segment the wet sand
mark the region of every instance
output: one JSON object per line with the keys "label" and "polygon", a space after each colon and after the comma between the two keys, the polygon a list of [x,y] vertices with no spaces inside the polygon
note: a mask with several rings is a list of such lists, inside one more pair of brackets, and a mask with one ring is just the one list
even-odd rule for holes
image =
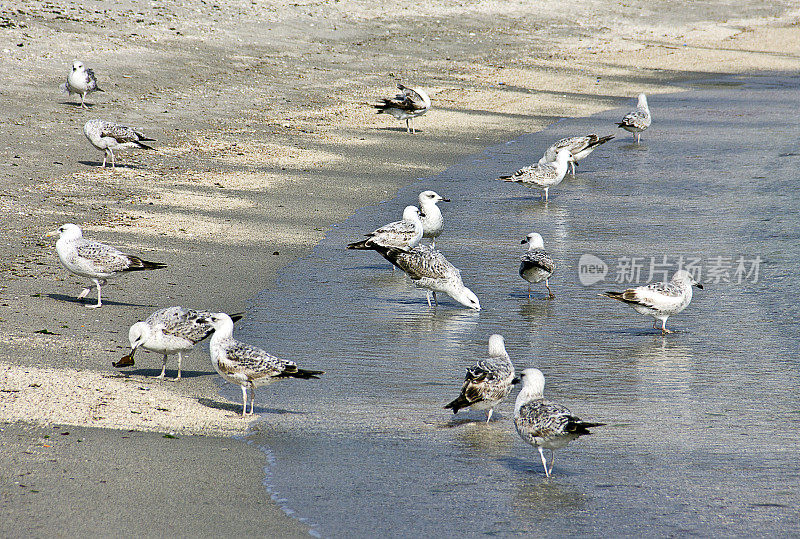
{"label": "wet sand", "polygon": [[[40,484],[57,485],[57,477],[27,451],[52,424],[121,429],[85,428],[80,436],[103,449],[90,453],[95,463],[116,462],[117,477],[140,476],[133,488],[145,491],[153,478],[201,493],[198,482],[236,485],[241,498],[264,497],[259,466],[243,465],[223,473],[222,455],[205,449],[221,443],[236,462],[251,463],[264,457],[240,441],[210,436],[181,438],[193,442],[171,450],[180,462],[204,463],[201,475],[193,465],[139,470],[140,461],[156,461],[164,456],[160,433],[117,439],[126,430],[170,432],[175,424],[160,421],[159,407],[182,411],[177,421],[191,432],[227,435],[234,405],[219,402],[217,380],[202,349],[185,360],[186,379],[179,383],[151,381],[161,362],[155,354],[139,354],[129,382],[118,381],[104,398],[122,410],[137,401],[142,386],[173,394],[175,403],[165,407],[158,399],[118,424],[107,425],[84,411],[97,403],[95,387],[74,382],[82,376],[113,376],[112,362],[125,353],[128,326],[163,305],[178,304],[230,311],[246,310],[248,300],[271,283],[280,267],[311,249],[332,225],[368,204],[391,198],[398,188],[420,176],[433,175],[464,156],[543,127],[562,117],[586,115],[628,102],[636,93],[672,90],[677,81],[718,73],[798,70],[800,55],[796,13],[788,13],[793,3],[695,3],[690,10],[665,2],[631,2],[626,8],[607,2],[569,7],[558,4],[469,4],[451,8],[442,2],[388,16],[366,1],[311,4],[164,2],[155,7],[135,2],[27,2],[5,3],[0,27],[0,74],[19,83],[2,88],[5,121],[0,134],[0,199],[5,225],[0,232],[0,348],[6,376],[0,381],[0,421],[9,422],[0,436],[5,449],[0,456],[4,477],[0,505],[12,515],[51,514],[57,506],[66,520],[93,530],[82,514],[107,511],[97,497],[76,508],[56,487],[21,497],[12,473],[23,469]],[[62,270],[44,233],[65,222],[78,222],[90,236],[168,265],[168,270],[128,276],[104,289],[104,308],[91,311],[72,301],[84,283]],[[157,139],[155,152],[123,153],[116,171],[98,169],[102,156],[88,145],[79,129],[93,117],[124,121]],[[395,76],[429,89],[435,108],[416,123],[420,134],[411,137],[391,118],[375,115],[369,104],[393,90]],[[95,69],[104,92],[90,95],[91,110],[85,111],[57,90],[75,57]],[[57,519],[13,519],[6,534],[48,534],[60,532]],[[182,530],[206,530],[212,511],[177,510],[173,525]],[[297,531],[297,525],[268,503],[247,521],[254,531],[265,521]],[[160,495],[136,498],[143,515],[160,507],[189,505],[187,497]],[[63,389],[44,391],[18,382],[33,367],[49,373]],[[132,485],[105,482],[103,499],[125,499]],[[73,475],[78,485],[100,481],[102,467],[88,466]],[[64,444],[47,444],[50,459],[70,461]],[[159,534],[139,521],[128,521],[125,533]],[[24,401],[14,396],[23,391],[40,393]],[[61,416],[43,415],[44,409],[61,411]]]}

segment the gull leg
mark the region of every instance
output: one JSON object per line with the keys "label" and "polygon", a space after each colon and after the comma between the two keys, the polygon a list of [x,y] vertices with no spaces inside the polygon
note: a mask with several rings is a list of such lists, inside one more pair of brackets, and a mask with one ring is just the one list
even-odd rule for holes
{"label": "gull leg", "polygon": [[82,93],[80,94],[81,98],[81,107],[85,109],[88,109],[84,102],[85,97],[86,93]]}
{"label": "gull leg", "polygon": [[105,168],[108,155],[108,152],[107,149],[104,153],[103,159],[102,168]]}
{"label": "gull leg", "polygon": [[255,386],[252,386],[250,392],[250,414],[251,416],[254,412],[254,406],[255,390]]}
{"label": "gull leg", "polygon": [[101,282],[103,285],[107,281],[103,280],[93,279],[96,285],[97,289],[97,303],[94,305],[87,305],[88,308],[98,308],[102,306],[101,297]]}
{"label": "gull leg", "polygon": [[165,377],[165,372],[168,359],[167,353],[163,355],[162,365],[162,369],[161,373],[156,377],[159,379],[164,379]]}
{"label": "gull leg", "polygon": [[553,467],[554,465],[554,450],[550,449],[551,454],[551,458],[549,470],[548,474],[548,477],[551,476]]}
{"label": "gull leg", "polygon": [[411,134],[410,121],[407,117],[405,120],[407,129],[407,133]]}
{"label": "gull leg", "polygon": [[91,289],[92,288],[84,288],[81,292],[77,297],[77,299],[82,299],[86,297],[89,293]]}
{"label": "gull leg", "polygon": [[546,279],[545,282],[549,295],[549,299],[551,299],[555,298],[555,296],[552,292],[549,286],[549,279]]}
{"label": "gull leg", "polygon": [[180,351],[178,353],[178,370],[177,375],[175,379],[176,381],[181,379],[181,375],[182,355]]}
{"label": "gull leg", "polygon": [[662,334],[670,334],[674,332],[672,331],[667,329],[666,326],[666,318],[662,320]]}
{"label": "gull leg", "polygon": [[109,149],[109,151],[111,155],[111,159],[112,169],[115,168],[115,157],[113,153],[113,150]]}
{"label": "gull leg", "polygon": [[489,409],[487,416],[487,424],[488,424],[492,416],[493,410],[494,409]]}
{"label": "gull leg", "polygon": [[546,459],[543,453],[542,447],[538,447],[538,448],[543,465],[545,473],[546,473],[546,477],[550,478],[550,473],[549,473]]}
{"label": "gull leg", "polygon": [[438,302],[436,294],[436,291],[433,291],[432,293],[435,305],[438,306]]}
{"label": "gull leg", "polygon": [[430,291],[426,291],[426,296],[429,307],[430,308],[432,308],[431,299],[431,293]]}
{"label": "gull leg", "polygon": [[431,241],[431,248],[435,249],[435,240],[436,242],[435,238],[432,238]]}
{"label": "gull leg", "polygon": [[548,194],[549,188],[545,188],[544,191],[544,201],[547,202],[548,200]]}
{"label": "gull leg", "polygon": [[247,393],[246,386],[242,384],[241,388],[243,397],[243,404],[242,417],[244,417],[248,414],[246,414],[247,402]]}
{"label": "gull leg", "polygon": [[528,290],[528,299],[530,302],[531,298],[531,287],[529,283]]}

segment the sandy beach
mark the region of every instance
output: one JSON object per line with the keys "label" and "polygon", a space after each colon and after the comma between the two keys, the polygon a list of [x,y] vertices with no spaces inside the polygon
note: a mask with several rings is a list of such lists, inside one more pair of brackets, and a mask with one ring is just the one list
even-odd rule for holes
{"label": "sandy beach", "polygon": [[[308,530],[271,503],[262,484],[265,455],[230,435],[247,436],[248,422],[234,417],[241,403],[223,402],[206,351],[199,347],[185,358],[183,381],[154,380],[162,362],[155,353],[138,353],[135,368],[119,372],[110,365],[128,351],[127,327],[165,305],[180,305],[231,312],[247,311],[249,298],[270,285],[280,268],[309,252],[331,226],[366,205],[391,198],[400,186],[440,171],[464,157],[566,117],[587,115],[632,102],[635,94],[678,91],[682,82],[719,74],[798,70],[800,63],[800,12],[792,2],[693,3],[690,8],[670,2],[591,2],[572,7],[558,3],[434,2],[387,13],[382,6],[359,1],[281,4],[277,2],[71,2],[0,1],[0,72],[7,83],[0,92],[5,120],[0,131],[0,202],[5,226],[0,229],[0,442],[2,531],[3,536],[220,534],[303,535]],[[168,265],[168,269],[127,276],[104,287],[104,307],[93,311],[74,299],[86,283],[62,268],[45,233],[66,222],[79,223],[87,236]],[[99,168],[103,156],[89,145],[80,129],[92,117],[124,122],[155,138],[155,150],[121,153],[116,170]],[[434,108],[415,123],[419,133],[410,136],[391,116],[376,116],[371,104],[393,92],[397,79],[428,89]],[[89,95],[89,111],[58,90],[75,58],[94,69],[103,92]],[[166,374],[174,377],[174,359]]]}

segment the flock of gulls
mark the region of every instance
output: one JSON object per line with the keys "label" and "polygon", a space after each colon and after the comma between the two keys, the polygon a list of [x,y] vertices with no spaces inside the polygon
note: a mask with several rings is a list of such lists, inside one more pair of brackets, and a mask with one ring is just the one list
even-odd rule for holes
{"label": "flock of gulls", "polygon": [[[159,310],[129,328],[130,353],[112,365],[120,368],[134,365],[134,354],[139,348],[164,355],[160,379],[164,379],[169,355],[178,355],[177,381],[181,378],[182,355],[208,337],[212,366],[222,378],[242,388],[242,417],[253,414],[255,388],[283,378],[316,379],[325,372],[299,368],[295,362],[274,356],[261,349],[236,340],[233,336],[234,324],[242,315],[171,306]],[[489,339],[487,356],[468,369],[459,396],[444,407],[456,413],[463,408],[487,411],[487,423],[491,420],[494,409],[510,395],[515,384],[523,384],[514,407],[514,424],[519,437],[539,450],[546,477],[551,476],[555,450],[604,423],[582,421],[566,408],[543,399],[544,376],[539,369],[527,368],[516,374],[502,335],[494,334]],[[478,297],[462,281],[461,271],[449,261],[434,243],[443,231],[444,219],[438,203],[450,201],[430,189],[419,194],[417,206],[406,206],[400,220],[387,223],[348,245],[346,249],[375,251],[408,276],[413,284],[425,291],[430,309],[438,305],[437,293],[445,293],[461,305],[479,311],[481,307]],[[147,261],[100,242],[85,239],[79,226],[68,222],[46,236],[58,236],[55,249],[63,266],[72,273],[92,281],[98,293],[94,308],[102,307],[101,288],[109,279],[131,272],[164,269],[166,264]],[[579,162],[615,136],[588,135],[565,138],[550,146],[538,162],[499,179],[542,190],[542,198],[547,202],[550,188],[557,186],[571,168],[572,175]],[[603,295],[627,304],[639,312],[661,322],[661,333],[670,333],[665,324],[668,317],[685,309],[692,299],[692,286],[702,287],[687,271],[678,271],[669,282],[660,282]],[[121,124],[97,119],[86,122],[83,132],[92,145],[104,154],[103,168],[109,159],[114,168],[116,150],[135,148],[151,149],[150,139],[137,130]],[[545,249],[542,235],[532,231],[521,241],[528,246],[520,261],[519,274],[528,284],[528,300],[531,296],[531,284],[544,282],[550,300],[555,297],[548,283],[557,265]],[[400,93],[375,105],[377,111],[405,122],[407,133],[416,133],[412,121],[430,110],[431,100],[422,89],[396,85]],[[93,71],[76,60],[61,90],[81,97],[80,107],[87,108],[85,97],[92,92],[100,91]],[[616,125],[634,134],[635,143],[652,122],[645,94],[639,95],[637,108]],[[87,286],[77,298],[85,298],[92,289]],[[550,450],[550,464],[546,459],[544,449]]]}

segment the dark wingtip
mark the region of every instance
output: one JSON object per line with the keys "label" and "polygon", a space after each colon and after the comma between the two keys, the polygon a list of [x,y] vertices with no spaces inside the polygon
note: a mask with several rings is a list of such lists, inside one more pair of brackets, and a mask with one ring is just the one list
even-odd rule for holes
{"label": "dark wingtip", "polygon": [[149,150],[154,150],[154,148],[148,145],[141,142],[142,141],[137,141],[137,144],[139,148]]}
{"label": "dark wingtip", "polygon": [[234,313],[236,314],[231,314],[229,315],[232,320],[234,323],[244,318],[245,314],[246,313]]}

